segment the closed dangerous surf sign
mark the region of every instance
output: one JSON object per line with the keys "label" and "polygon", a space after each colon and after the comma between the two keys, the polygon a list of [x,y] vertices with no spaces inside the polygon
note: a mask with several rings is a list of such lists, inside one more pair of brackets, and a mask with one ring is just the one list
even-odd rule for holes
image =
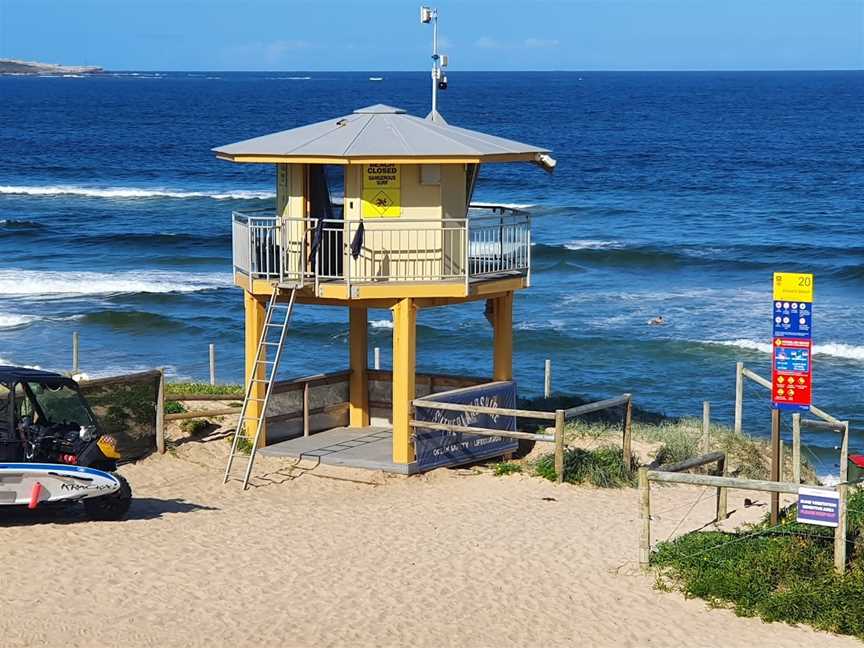
{"label": "closed dangerous surf sign", "polygon": [[400,165],[389,163],[369,163],[363,165],[362,212],[362,218],[398,218],[401,214],[401,172]]}

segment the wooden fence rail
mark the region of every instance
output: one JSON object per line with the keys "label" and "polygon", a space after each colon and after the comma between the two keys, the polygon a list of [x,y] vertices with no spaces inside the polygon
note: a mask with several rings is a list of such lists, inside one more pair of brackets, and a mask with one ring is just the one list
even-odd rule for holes
{"label": "wooden fence rail", "polygon": [[417,420],[410,420],[412,428],[424,428],[489,436],[494,436],[554,444],[554,459],[557,483],[562,483],[564,476],[564,429],[566,421],[585,414],[605,410],[617,406],[626,405],[623,428],[623,456],[625,465],[629,469],[632,464],[631,447],[632,396],[628,393],[617,397],[586,404],[567,409],[559,409],[554,412],[492,407],[440,402],[428,399],[415,399],[412,403],[414,407],[420,407],[472,414],[487,414],[541,420],[554,420],[554,426],[545,427],[546,434],[534,432],[510,431]]}
{"label": "wooden fence rail", "polygon": [[[842,434],[840,458],[840,482],[846,481],[848,469],[848,450],[849,422],[839,420],[816,406],[810,404],[809,413],[821,420],[802,418],[799,412],[792,415],[792,444],[793,478],[797,483],[801,483],[801,427],[808,427],[834,431]],[[737,362],[736,367],[736,397],[734,415],[734,429],[736,433],[741,433],[743,428],[743,414],[744,380],[749,379],[770,391],[772,387],[771,381],[767,379],[746,367],[743,362]],[[777,424],[771,424],[777,427],[776,433],[779,438],[779,418]],[[771,463],[779,463],[779,457],[774,457]]]}
{"label": "wooden fence rail", "polygon": [[[648,567],[650,561],[651,543],[650,482],[694,485],[718,488],[718,513],[720,512],[719,499],[721,490],[734,489],[768,492],[774,494],[784,493],[789,494],[799,494],[800,483],[746,479],[698,474],[652,470],[646,467],[640,467],[638,480],[640,495],[640,523],[639,558],[640,566],[644,569]],[[844,574],[846,562],[846,495],[849,484],[840,482],[835,488],[807,486],[830,492],[837,492],[839,496],[839,523],[835,530],[834,543],[834,566],[837,573]],[[723,518],[718,515],[717,521]]]}

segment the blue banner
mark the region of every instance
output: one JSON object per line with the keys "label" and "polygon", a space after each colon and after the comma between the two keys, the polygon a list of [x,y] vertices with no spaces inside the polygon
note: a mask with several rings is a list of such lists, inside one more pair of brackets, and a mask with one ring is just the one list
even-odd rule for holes
{"label": "blue banner", "polygon": [[[417,427],[415,431],[415,448],[416,462],[419,469],[428,470],[443,466],[454,466],[490,458],[514,451],[518,446],[518,440],[503,437],[444,431]],[[488,407],[516,408],[516,384],[512,381],[500,381],[431,395],[423,399],[432,401]],[[474,414],[417,406],[413,417],[419,421],[425,421],[472,427],[511,431],[516,431],[516,417],[493,414]]]}

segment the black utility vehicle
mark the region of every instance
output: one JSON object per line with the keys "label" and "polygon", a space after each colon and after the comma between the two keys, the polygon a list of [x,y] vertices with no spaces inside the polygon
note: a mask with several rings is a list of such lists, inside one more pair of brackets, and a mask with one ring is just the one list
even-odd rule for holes
{"label": "black utility vehicle", "polygon": [[[0,365],[0,464],[11,463],[59,464],[86,467],[112,473],[116,472],[118,455],[115,438],[101,433],[97,420],[75,381],[59,374],[35,369]],[[125,515],[131,503],[131,489],[127,481],[119,474],[113,474],[120,483],[120,489],[107,495],[82,500],[88,516],[94,519],[119,519]]]}

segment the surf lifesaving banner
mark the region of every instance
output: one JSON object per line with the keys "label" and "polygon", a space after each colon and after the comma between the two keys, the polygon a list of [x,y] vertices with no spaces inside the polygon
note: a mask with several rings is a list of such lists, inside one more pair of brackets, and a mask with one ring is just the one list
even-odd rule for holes
{"label": "surf lifesaving banner", "polygon": [[[426,470],[443,466],[455,466],[501,455],[518,449],[518,440],[509,438],[429,429],[418,427],[415,431],[415,448],[416,462],[419,469]],[[424,400],[489,407],[516,408],[516,383],[512,381],[500,381],[426,396]],[[508,431],[516,431],[516,419],[512,416],[464,413],[417,406],[414,415],[415,420]]]}
{"label": "surf lifesaving banner", "polygon": [[813,274],[774,273],[773,285],[772,344],[772,404],[776,409],[808,411],[812,402],[812,340]]}
{"label": "surf lifesaving banner", "polygon": [[380,163],[368,163],[363,165],[362,204],[361,214],[363,218],[398,218],[401,214],[401,165],[384,162]]}

